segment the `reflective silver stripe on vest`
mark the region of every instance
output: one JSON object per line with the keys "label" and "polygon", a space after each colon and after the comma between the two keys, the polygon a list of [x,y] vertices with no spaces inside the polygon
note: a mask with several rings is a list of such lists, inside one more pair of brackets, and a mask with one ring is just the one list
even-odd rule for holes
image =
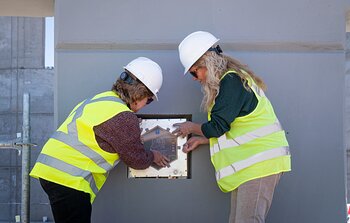
{"label": "reflective silver stripe on vest", "polygon": [[[264,92],[261,88],[257,86],[253,79],[251,79],[251,83],[252,81],[251,86],[252,84],[251,88],[261,97],[266,97]],[[248,76],[250,76],[245,70],[241,69],[240,70],[241,72]],[[236,73],[234,70],[233,73]]]}
{"label": "reflective silver stripe on vest", "polygon": [[73,136],[62,132],[56,131],[51,137],[64,143],[75,149],[86,156],[87,157],[94,161],[97,165],[107,171],[109,171],[113,166],[108,163],[101,155],[83,144]]}
{"label": "reflective silver stripe on vest", "polygon": [[239,161],[231,164],[232,165],[227,166],[216,172],[216,179],[217,181],[223,178],[233,174],[237,172],[254,164],[264,161],[282,156],[285,156],[290,154],[289,149],[289,147],[281,147],[279,148],[271,149],[254,155],[244,160]]}
{"label": "reflective silver stripe on vest", "polygon": [[67,163],[63,161],[45,154],[40,153],[38,157],[37,162],[39,162],[43,164],[51,166],[51,167],[54,166],[54,168],[71,175],[77,177],[82,177],[88,182],[89,182],[91,188],[95,195],[99,192],[94,179],[90,172],[79,168],[73,165]]}
{"label": "reflective silver stripe on vest", "polygon": [[254,84],[250,87],[254,90],[255,90],[256,93],[261,97],[266,97],[264,91],[256,85]]}
{"label": "reflective silver stripe on vest", "polygon": [[[83,154],[90,159],[97,165],[105,170],[106,172],[103,176],[107,177],[110,170],[118,164],[120,160],[117,160],[111,165],[106,161],[104,157],[81,142],[79,141],[78,136],[76,122],[77,119],[82,116],[84,107],[88,104],[100,101],[112,101],[121,103],[126,104],[119,98],[114,97],[110,96],[94,99],[88,99],[83,102],[76,110],[71,113],[71,115],[74,115],[71,122],[67,125],[68,133],[65,133],[60,131],[56,131],[51,137],[68,145]],[[95,190],[97,190],[95,181],[90,172],[80,169],[55,158],[49,157],[50,159],[46,158],[44,159],[47,165],[57,169],[61,170],[74,176],[82,176],[90,182],[91,188],[94,192],[96,194]],[[70,169],[73,167],[74,171]],[[79,175],[80,173],[85,175]],[[72,172],[75,174],[71,174]]]}
{"label": "reflective silver stripe on vest", "polygon": [[278,120],[276,122],[270,125],[259,128],[253,131],[247,133],[243,135],[237,137],[233,139],[227,139],[226,134],[223,135],[218,138],[218,143],[213,145],[210,149],[211,156],[223,149],[225,149],[238,146],[244,144],[253,140],[257,138],[263,137],[268,135],[282,130],[282,128]]}
{"label": "reflective silver stripe on vest", "polygon": [[83,102],[74,112],[74,116],[71,122],[67,126],[68,130],[68,134],[58,131],[55,132],[51,138],[55,138],[55,139],[65,143],[83,154],[95,162],[97,165],[106,170],[106,173],[118,164],[119,160],[117,160],[112,166],[99,154],[85,145],[79,141],[78,136],[76,124],[76,120],[82,115],[84,107],[88,104],[100,101],[112,101],[121,103],[126,104],[119,98],[114,97],[110,96],[105,97],[94,99],[88,99]]}

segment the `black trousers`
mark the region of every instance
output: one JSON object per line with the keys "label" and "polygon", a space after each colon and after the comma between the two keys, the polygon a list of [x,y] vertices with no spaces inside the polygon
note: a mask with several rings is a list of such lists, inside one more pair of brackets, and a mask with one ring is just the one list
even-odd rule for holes
{"label": "black trousers", "polygon": [[49,199],[55,222],[56,223],[91,223],[91,217],[92,207],[90,201],[90,194],[60,185],[46,180],[40,179],[40,183],[42,187],[47,194]]}

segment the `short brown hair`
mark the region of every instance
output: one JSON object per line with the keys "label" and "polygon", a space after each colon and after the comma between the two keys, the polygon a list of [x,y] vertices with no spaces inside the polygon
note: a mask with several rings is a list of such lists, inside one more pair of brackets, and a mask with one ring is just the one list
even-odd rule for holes
{"label": "short brown hair", "polygon": [[129,75],[130,75],[133,80],[131,84],[128,83],[124,81],[119,78],[117,80],[113,85],[112,89],[111,90],[113,91],[120,96],[120,97],[125,103],[129,105],[134,102],[140,100],[141,100],[147,97],[152,97],[153,93],[141,82],[130,72],[127,70],[124,71]]}

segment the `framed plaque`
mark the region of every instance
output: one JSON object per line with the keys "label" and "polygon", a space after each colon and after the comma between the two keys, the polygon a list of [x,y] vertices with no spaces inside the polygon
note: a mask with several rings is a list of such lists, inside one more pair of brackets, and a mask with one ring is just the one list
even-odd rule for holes
{"label": "framed plaque", "polygon": [[184,179],[190,178],[190,154],[187,154],[182,151],[182,147],[186,142],[188,138],[177,137],[172,133],[175,129],[173,124],[187,121],[191,121],[191,115],[152,115],[138,114],[140,121],[141,135],[141,139],[146,150],[156,150],[163,154],[170,160],[169,167],[160,167],[153,163],[149,168],[142,170],[136,170],[128,167],[128,178],[161,178]]}

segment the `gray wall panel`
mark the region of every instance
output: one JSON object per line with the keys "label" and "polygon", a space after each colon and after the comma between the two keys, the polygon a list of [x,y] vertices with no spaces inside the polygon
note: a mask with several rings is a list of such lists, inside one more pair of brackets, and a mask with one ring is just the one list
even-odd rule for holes
{"label": "gray wall panel", "polygon": [[[182,68],[175,48],[185,35],[198,29],[209,30],[234,49],[234,43],[243,44],[247,42],[264,46],[255,51],[247,45],[236,52],[227,52],[250,66],[269,85],[267,93],[281,122],[288,133],[292,156],[292,172],[285,174],[278,186],[268,219],[270,223],[345,222],[345,187],[343,125],[343,108],[345,56],[343,50],[345,34],[345,1],[320,0],[283,2],[277,1],[190,1],[152,1],[141,4],[137,1],[119,2],[109,1],[102,5],[99,1],[62,1],[56,2],[56,59],[55,63],[56,81],[56,106],[58,123],[62,122],[71,109],[81,100],[111,87],[124,65],[138,56],[146,56],[158,62],[164,70],[164,84],[159,96],[160,101],[149,105],[139,113],[155,113],[168,114],[184,113],[193,114],[193,121],[202,122],[206,120],[206,114],[200,112],[199,107],[202,95],[199,84],[192,81],[190,76],[182,76]],[[208,146],[203,146],[192,153],[192,179],[184,180],[127,179],[125,164],[120,164],[111,174],[93,206],[93,222],[122,222],[126,223],[141,222],[228,222],[230,195],[220,192],[215,182],[213,168],[210,163]],[[311,42],[325,47],[318,51]],[[278,49],[278,43],[287,44],[286,48]],[[292,42],[304,47],[295,50]],[[336,43],[327,46],[322,43]]]}
{"label": "gray wall panel", "polygon": [[[90,51],[83,53],[77,53],[63,52],[58,54],[57,59],[58,63],[63,65],[58,68],[60,73],[57,77],[58,105],[59,109],[58,120],[60,122],[64,121],[65,117],[78,102],[96,93],[110,89],[123,70],[124,66],[133,59],[140,56],[145,56],[158,62],[162,68],[164,77],[162,89],[159,94],[159,102],[154,102],[139,113],[148,113],[155,110],[161,113],[169,113],[173,114],[184,113],[200,113],[199,107],[202,95],[200,91],[200,87],[198,83],[192,83],[190,76],[182,76],[183,70],[177,55],[174,51],[142,51],[116,52]],[[190,106],[181,106],[187,104]]]}
{"label": "gray wall panel", "polygon": [[[201,0],[189,1],[184,0],[170,1],[153,0],[145,2],[133,0],[126,2],[116,1],[103,4],[95,0],[88,3],[84,1],[60,1],[56,6],[55,16],[60,18],[57,23],[60,27],[57,38],[62,42],[133,42],[137,41],[148,42],[166,42],[179,41],[186,35],[196,30],[210,30],[226,40],[251,41],[287,41],[336,42],[344,40],[345,18],[338,20],[344,13],[344,0],[313,0],[277,1],[273,0],[261,1],[246,1],[242,0],[226,1]],[[105,27],[109,27],[107,33]]]}
{"label": "gray wall panel", "polygon": [[[248,63],[253,70],[265,80],[269,88],[267,94],[274,105],[277,113],[288,134],[292,155],[293,171],[284,175],[278,188],[269,218],[271,222],[311,222],[315,219],[319,222],[342,221],[345,217],[345,192],[342,133],[343,57],[342,53],[295,53],[227,52],[244,62]],[[225,222],[228,216],[229,194],[220,193],[214,180],[214,174],[209,159],[208,147],[204,146],[192,154],[192,180],[137,180],[127,179],[125,166],[118,166],[111,174],[110,178],[96,200],[93,217],[97,223],[100,218],[107,222],[117,218],[122,222],[164,222],[151,215],[154,206],[164,207],[159,215],[163,218],[168,218],[170,222],[215,222],[209,219],[217,219],[217,222]],[[207,116],[199,111],[201,96],[199,84],[191,80],[190,76],[182,76],[182,70],[175,51],[142,51],[140,52],[118,52],[60,53],[57,60],[61,65],[58,86],[58,95],[62,100],[59,104],[59,120],[62,121],[76,102],[88,96],[109,88],[124,64],[135,57],[143,55],[153,59],[162,66],[164,74],[164,85],[160,92],[160,101],[149,105],[139,113],[161,113],[165,114],[188,113],[193,114],[193,120],[203,122]],[[211,210],[200,214],[202,209]],[[171,215],[170,210],[180,214]],[[190,212],[188,208],[195,206]],[[108,210],[104,210],[106,204]]]}

